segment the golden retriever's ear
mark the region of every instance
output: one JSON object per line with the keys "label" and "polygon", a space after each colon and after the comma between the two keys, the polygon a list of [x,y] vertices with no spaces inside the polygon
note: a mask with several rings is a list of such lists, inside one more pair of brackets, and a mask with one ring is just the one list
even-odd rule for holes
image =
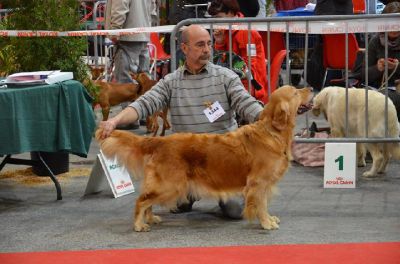
{"label": "golden retriever's ear", "polygon": [[283,130],[287,128],[289,120],[290,112],[290,107],[288,102],[282,102],[278,104],[277,104],[274,110],[274,112],[272,122],[272,126],[278,130],[282,131]]}
{"label": "golden retriever's ear", "polygon": [[323,93],[320,93],[316,95],[313,100],[312,112],[314,116],[319,116],[321,112],[321,108],[322,104],[321,102],[325,96]]}

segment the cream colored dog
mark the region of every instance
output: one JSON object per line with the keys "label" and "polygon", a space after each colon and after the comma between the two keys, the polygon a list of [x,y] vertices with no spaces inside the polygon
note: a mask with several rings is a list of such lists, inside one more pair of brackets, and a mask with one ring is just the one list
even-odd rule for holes
{"label": "cream colored dog", "polygon": [[[330,125],[332,137],[345,137],[346,92],[346,89],[341,87],[325,87],[314,99],[312,113],[317,116],[322,112]],[[365,166],[365,157],[366,153],[365,149],[370,152],[373,160],[371,169],[363,174],[364,177],[374,177],[378,173],[384,173],[388,162],[391,156],[400,160],[400,145],[397,141],[393,143],[361,143],[357,144],[358,166]],[[347,137],[366,137],[365,112],[365,99],[366,91],[363,89],[350,88],[348,91],[348,133]],[[380,138],[385,137],[385,96],[379,92],[368,90],[368,137],[373,138]],[[388,137],[393,138],[399,138],[400,130],[395,107],[390,99],[388,99]]]}

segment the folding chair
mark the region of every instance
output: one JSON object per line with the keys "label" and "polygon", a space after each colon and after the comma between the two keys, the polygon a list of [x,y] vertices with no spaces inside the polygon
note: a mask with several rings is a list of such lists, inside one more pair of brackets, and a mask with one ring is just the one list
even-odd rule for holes
{"label": "folding chair", "polygon": [[366,1],[364,0],[352,0],[353,4],[353,13],[356,14],[365,14],[366,12]]}
{"label": "folding chair", "polygon": [[358,43],[356,38],[354,34],[348,34],[348,52],[346,55],[346,51],[345,42],[346,34],[327,34],[323,36],[323,62],[325,69],[325,73],[323,81],[323,85],[324,87],[327,78],[327,74],[329,70],[346,70],[346,56],[348,65],[347,69],[349,73],[353,69],[357,56],[359,49]]}
{"label": "folding chair", "polygon": [[[271,93],[274,92],[279,85],[279,77],[283,62],[287,54],[286,48],[282,50],[278,51],[273,58],[270,65],[271,65],[270,74],[270,78],[266,78],[268,82],[270,79],[270,83],[268,83],[267,92],[270,91]],[[268,99],[264,101],[267,103]],[[269,97],[268,92],[267,95]]]}
{"label": "folding chair", "polygon": [[271,60],[273,59],[278,52],[284,49],[286,49],[286,47],[284,39],[284,34],[280,32],[270,32],[269,37],[270,35],[270,39],[269,44],[271,45],[268,45],[268,32],[262,31],[259,32],[262,38],[266,59],[268,59],[268,50],[270,50],[270,56]]}
{"label": "folding chair", "polygon": [[156,79],[160,79],[162,76],[162,67],[170,61],[171,57],[170,55],[166,53],[162,44],[160,41],[158,33],[154,32],[150,33],[150,42],[148,46],[151,62],[150,73],[153,72]]}

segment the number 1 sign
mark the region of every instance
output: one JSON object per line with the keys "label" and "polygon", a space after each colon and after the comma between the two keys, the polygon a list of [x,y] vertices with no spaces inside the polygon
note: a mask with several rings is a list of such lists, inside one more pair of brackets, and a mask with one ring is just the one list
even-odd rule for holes
{"label": "number 1 sign", "polygon": [[356,174],[356,143],[325,143],[325,153],[324,176],[324,188],[355,188]]}

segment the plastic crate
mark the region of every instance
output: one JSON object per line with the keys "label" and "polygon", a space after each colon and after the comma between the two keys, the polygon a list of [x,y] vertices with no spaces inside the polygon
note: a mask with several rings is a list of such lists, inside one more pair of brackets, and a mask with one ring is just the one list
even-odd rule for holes
{"label": "plastic crate", "polygon": [[276,16],[310,16],[314,15],[314,11],[306,10],[305,11],[304,7],[300,7],[292,10],[283,10],[276,13]]}

